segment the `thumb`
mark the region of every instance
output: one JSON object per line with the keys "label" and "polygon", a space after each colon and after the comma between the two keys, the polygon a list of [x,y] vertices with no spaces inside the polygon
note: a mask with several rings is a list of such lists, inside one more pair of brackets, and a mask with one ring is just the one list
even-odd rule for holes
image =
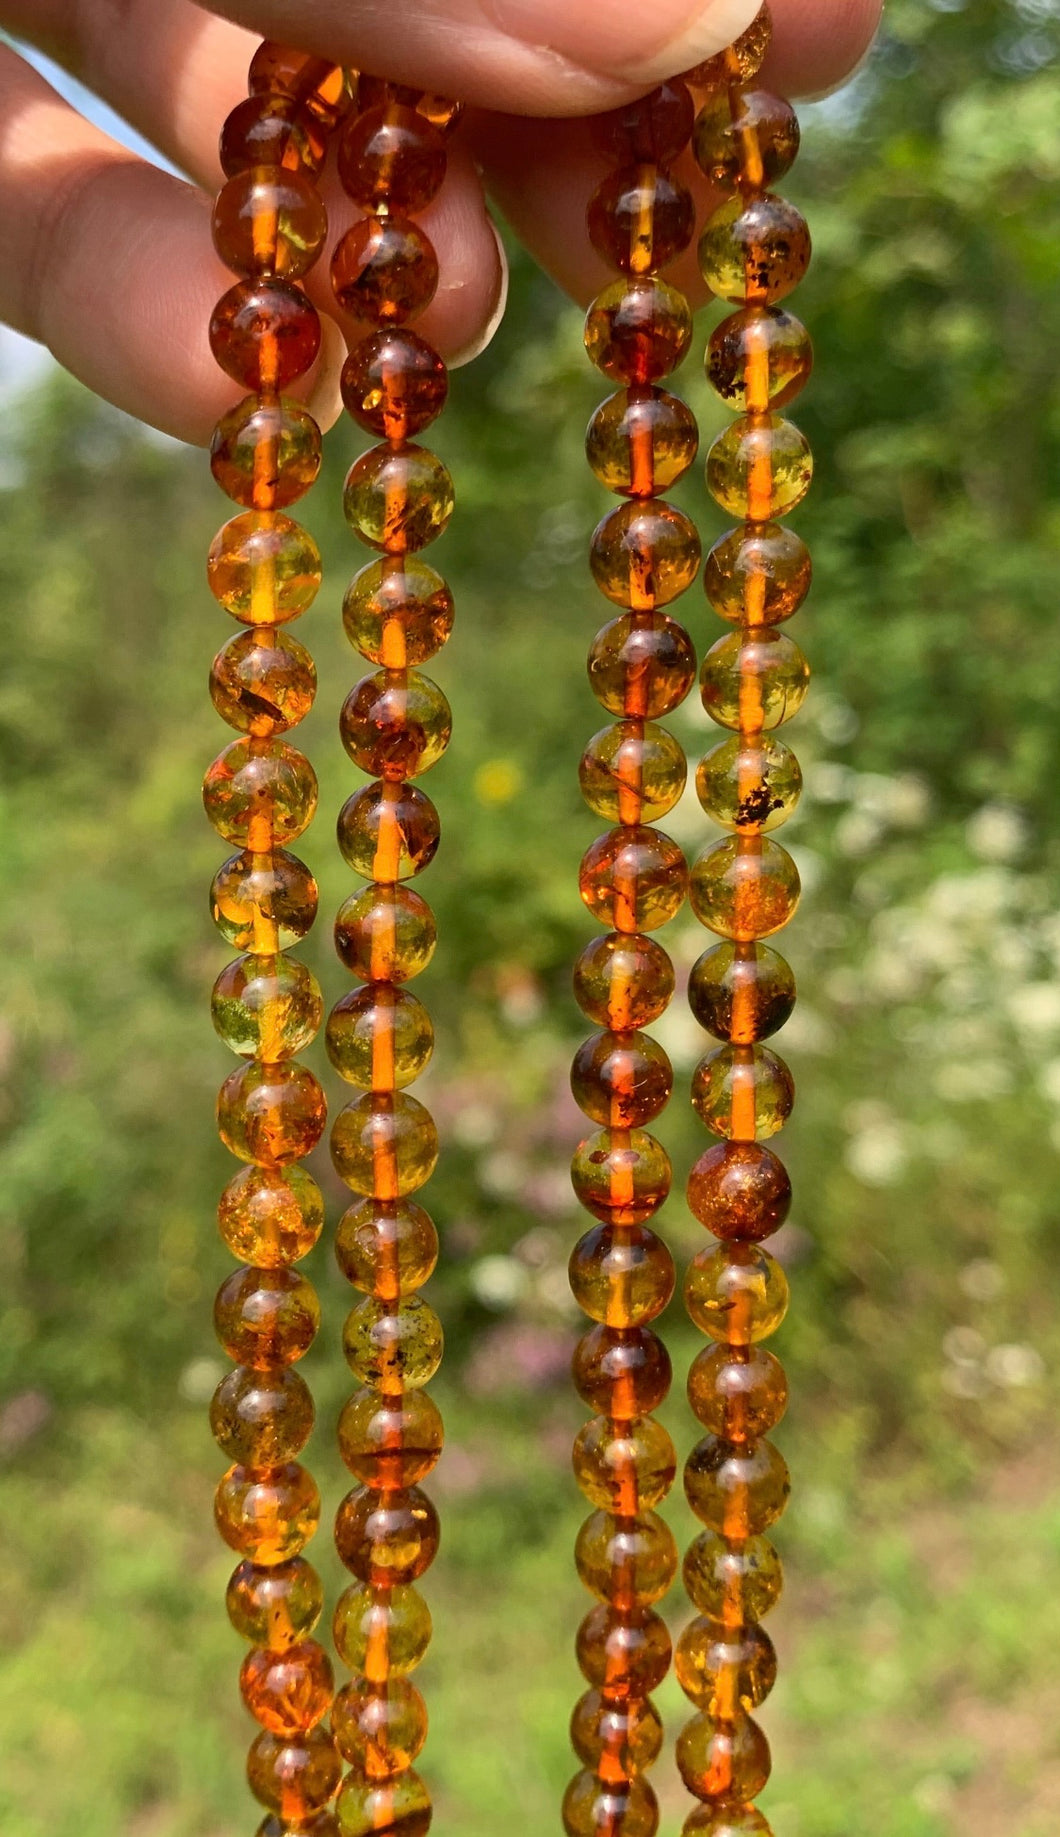
{"label": "thumb", "polygon": [[263,35],[364,70],[507,113],[565,116],[606,109],[715,54],[745,30],[759,9],[760,0],[597,0],[446,0],[370,0],[352,7],[349,0],[206,0],[211,9]]}

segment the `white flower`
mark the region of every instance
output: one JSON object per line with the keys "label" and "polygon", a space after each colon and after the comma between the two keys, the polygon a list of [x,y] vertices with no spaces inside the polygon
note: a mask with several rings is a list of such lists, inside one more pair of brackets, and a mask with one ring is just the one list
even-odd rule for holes
{"label": "white flower", "polygon": [[984,804],[966,825],[966,837],[969,848],[981,860],[993,862],[1008,862],[1018,857],[1024,848],[1027,838],[1027,826],[1021,813],[1012,806],[1001,803]]}
{"label": "white flower", "polygon": [[501,1255],[488,1255],[476,1261],[470,1269],[469,1280],[472,1291],[482,1304],[496,1311],[505,1311],[514,1306],[526,1292],[528,1278],[526,1269],[512,1258]]}

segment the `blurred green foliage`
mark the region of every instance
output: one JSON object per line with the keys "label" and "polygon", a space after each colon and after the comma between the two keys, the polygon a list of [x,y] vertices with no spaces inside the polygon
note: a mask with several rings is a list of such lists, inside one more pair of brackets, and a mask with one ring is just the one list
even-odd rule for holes
{"label": "blurred green foliage", "polygon": [[[1060,517],[1060,88],[1055,0],[893,0],[877,55],[841,99],[809,109],[795,195],[811,215],[818,255],[798,308],[817,335],[820,373],[797,413],[818,454],[818,484],[798,523],[815,551],[818,585],[797,626],[816,684],[795,736],[808,784],[791,836],[808,892],[787,944],[803,998],[786,1036],[802,1097],[786,1140],[799,1206],[779,1242],[797,1298],[778,1345],[792,1369],[796,1406],[782,1434],[796,1489],[781,1535],[792,1583],[777,1622],[784,1672],[766,1718],[778,1764],[766,1803],[779,1837],[1046,1837],[1060,1813],[1056,1664],[1060,1546],[1056,1158],[1060,1145],[1060,649],[1054,611]],[[4,460],[0,706],[3,1177],[0,1183],[0,1444],[5,1585],[0,1594],[0,1819],[8,1837],[213,1837],[255,1824],[239,1779],[245,1725],[234,1699],[238,1653],[219,1606],[227,1565],[208,1520],[214,1453],[203,1408],[221,1367],[209,1330],[209,1296],[228,1265],[213,1231],[213,1200],[231,1165],[211,1137],[212,1092],[227,1067],[205,1019],[205,990],[224,960],[200,897],[220,856],[198,806],[196,775],[224,739],[202,689],[207,658],[223,637],[199,560],[220,509],[200,456],[157,442],[60,381],[20,409]],[[581,1606],[568,1555],[579,1513],[565,1454],[579,1415],[563,1376],[573,1332],[564,1262],[579,1229],[565,1167],[578,1124],[565,1071],[579,1028],[566,977],[588,925],[575,893],[576,859],[594,829],[575,792],[579,745],[599,722],[581,663],[602,609],[580,559],[602,499],[580,456],[579,430],[601,392],[582,355],[578,315],[518,260],[509,318],[488,355],[458,377],[439,443],[459,482],[460,509],[438,555],[458,591],[459,627],[436,672],[455,706],[456,741],[432,782],[446,841],[428,880],[444,943],[421,988],[439,1022],[436,1064],[422,1086],[447,1146],[429,1196],[447,1247],[433,1295],[447,1322],[448,1453],[437,1474],[447,1542],[429,1584],[439,1637],[426,1674],[440,1825],[461,1837],[554,1825],[568,1759],[564,1720],[579,1688],[569,1642]],[[307,519],[323,544],[330,585],[303,626],[325,688],[303,731],[331,813],[351,785],[333,714],[355,667],[338,627],[338,585],[357,564],[337,506],[352,438],[337,429]],[[322,1419],[309,1459],[338,1499],[331,1430],[346,1377],[333,1352],[348,1297],[324,1251],[311,1260],[327,1323],[308,1368]],[[329,913],[348,885],[323,815],[305,841]],[[659,1031],[685,1080],[700,1049],[677,1004]],[[675,1103],[664,1134],[682,1168],[695,1150],[693,1120]],[[681,384],[710,434],[723,420],[691,363]],[[333,996],[341,985],[323,922],[307,953]],[[665,940],[686,969],[705,940],[685,917]],[[697,591],[683,606],[701,649],[720,631]],[[665,825],[695,848],[705,827],[693,797]],[[692,754],[710,741],[707,719],[692,705],[675,722]],[[708,533],[718,528],[697,476],[679,495]],[[663,1217],[682,1256],[698,1237],[675,1200]],[[682,1450],[695,1432],[677,1385],[667,1416]],[[667,1324],[678,1370],[694,1350],[677,1308]],[[660,1767],[667,1828],[677,1828],[683,1795]]]}

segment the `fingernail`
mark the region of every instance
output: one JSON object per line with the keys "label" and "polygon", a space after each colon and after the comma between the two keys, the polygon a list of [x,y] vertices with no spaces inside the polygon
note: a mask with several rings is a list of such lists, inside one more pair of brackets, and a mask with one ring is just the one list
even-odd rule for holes
{"label": "fingernail", "polygon": [[747,28],[759,9],[762,0],[700,0],[690,9],[688,0],[654,0],[647,6],[640,0],[600,0],[590,8],[574,0],[489,0],[489,11],[503,31],[547,53],[558,54],[587,71],[645,86],[683,71],[724,49]]}
{"label": "fingernail", "polygon": [[474,360],[489,346],[502,322],[506,308],[510,281],[510,271],[507,255],[502,239],[495,223],[489,218],[490,228],[496,242],[499,261],[498,289],[495,304],[481,332],[465,346],[447,358],[449,370],[454,370]]}

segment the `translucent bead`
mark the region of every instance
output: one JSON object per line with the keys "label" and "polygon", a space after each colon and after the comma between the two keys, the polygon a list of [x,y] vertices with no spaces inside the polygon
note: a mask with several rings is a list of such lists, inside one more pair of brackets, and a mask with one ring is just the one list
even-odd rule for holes
{"label": "translucent bead", "polygon": [[721,86],[742,86],[758,75],[772,41],[772,24],[767,4],[763,5],[747,29],[729,47],[698,65],[686,74],[686,81],[696,87],[712,89]]}
{"label": "translucent bead", "polygon": [[653,387],[631,391],[621,390],[602,403],[591,419],[586,436],[586,454],[594,474],[611,492],[648,499],[669,488],[689,470],[698,452],[698,430],[695,416],[681,400]]}
{"label": "translucent bead", "polygon": [[302,109],[330,132],[351,106],[352,99],[348,73],[341,67],[297,49],[266,40],[259,46],[250,63],[247,87],[252,95],[271,94],[286,97],[298,103]]}
{"label": "translucent bead", "polygon": [[610,1327],[621,1328],[646,1324],[661,1314],[672,1296],[676,1279],[672,1257],[664,1242],[646,1227],[626,1228],[598,1225],[581,1237],[572,1254],[569,1267],[570,1287],[580,1308],[593,1319]]}
{"label": "translucent bead", "polygon": [[213,1318],[217,1335],[229,1357],[240,1364],[261,1371],[299,1360],[310,1347],[320,1324],[320,1307],[314,1289],[307,1279],[292,1269],[261,1270],[252,1268],[235,1270],[220,1287],[216,1299]]}
{"label": "translucent bead", "polygon": [[360,112],[378,108],[393,107],[418,108],[423,95],[420,89],[362,72],[356,80],[357,86],[357,107]]}
{"label": "translucent bead", "polygon": [[700,1534],[689,1547],[683,1567],[683,1579],[690,1598],[700,1612],[727,1625],[738,1626],[764,1618],[779,1601],[783,1583],[782,1568],[775,1547],[763,1536],[751,1536],[734,1548],[719,1532],[708,1530]]}
{"label": "translucent bead", "polygon": [[314,1419],[314,1407],[308,1387],[297,1372],[287,1367],[262,1372],[240,1367],[224,1376],[214,1395],[210,1412],[211,1428],[216,1441],[230,1461],[257,1468],[277,1466],[298,1456],[309,1439]]}
{"label": "translucent bead", "polygon": [[788,1401],[788,1384],[781,1362],[760,1347],[741,1348],[738,1357],[726,1345],[702,1349],[693,1363],[688,1376],[688,1398],[696,1417],[709,1431],[730,1442],[753,1440],[767,1434],[782,1419]]}
{"label": "translucent bead", "polygon": [[351,199],[364,211],[376,211],[383,205],[395,214],[419,214],[439,192],[446,175],[447,157],[444,139],[437,129],[414,109],[390,105],[371,108],[347,122],[339,142],[338,165],[340,180]]}
{"label": "translucent bead", "polygon": [[772,1827],[754,1805],[726,1801],[718,1804],[702,1804],[696,1807],[686,1820],[682,1828],[682,1837],[773,1837]]}
{"label": "translucent bead", "polygon": [[326,153],[326,140],[317,123],[290,99],[279,95],[260,94],[248,97],[231,111],[222,128],[219,151],[221,167],[228,179],[252,168],[275,167],[316,175],[322,166]]}
{"label": "translucent bead", "polygon": [[578,1343],[572,1361],[573,1381],[579,1396],[594,1410],[616,1421],[629,1421],[652,1414],[667,1396],[673,1375],[669,1355],[661,1339],[646,1327],[618,1329],[599,1325],[585,1334]]}
{"label": "translucent bead", "polygon": [[385,1397],[373,1389],[364,1388],[348,1400],[339,1418],[338,1437],[340,1454],[352,1474],[363,1484],[382,1491],[413,1486],[427,1476],[438,1462],[444,1440],[441,1415],[430,1397],[423,1390],[411,1390],[401,1396]]}
{"label": "translucent bead", "polygon": [[734,623],[752,626],[766,626],[783,622],[797,610],[808,592],[812,577],[812,562],[805,544],[795,533],[777,524],[744,525],[727,533],[714,544],[704,564],[704,589],[715,612]]}
{"label": "translucent bead", "polygon": [[340,1596],[335,1610],[333,1630],[336,1648],[345,1665],[375,1681],[410,1673],[423,1659],[431,1641],[432,1623],[428,1606],[416,1589],[410,1586],[396,1586],[381,1597],[368,1587],[353,1585]]}
{"label": "translucent bead", "polygon": [[431,1822],[432,1806],[427,1788],[414,1769],[410,1768],[392,1780],[381,1784],[359,1781],[354,1774],[349,1775],[343,1785],[336,1808],[340,1837],[426,1837]]}
{"label": "translucent bead", "polygon": [[806,436],[791,422],[772,414],[741,417],[716,437],[708,452],[706,466],[707,487],[718,503],[731,514],[761,521],[785,516],[805,498],[812,482],[814,464]]}
{"label": "translucent bead", "polygon": [[348,1315],[343,1328],[343,1352],[357,1382],[392,1397],[421,1388],[432,1380],[440,1364],[444,1347],[443,1329],[435,1310],[417,1294],[411,1293],[397,1301],[385,1302],[372,1296],[359,1303]]}
{"label": "translucent bead", "polygon": [[770,1750],[763,1732],[749,1716],[742,1715],[733,1722],[717,1722],[703,1712],[692,1719],[679,1734],[676,1749],[678,1770],[690,1792],[702,1799],[751,1799],[762,1791],[768,1780],[771,1768]]}
{"label": "translucent bead", "polygon": [[218,1129],[225,1144],[238,1158],[265,1166],[279,1166],[305,1158],[320,1141],[327,1120],[326,1099],[313,1073],[294,1060],[269,1066],[253,1061],[230,1074],[218,1097]]}
{"label": "translucent bead", "polygon": [[687,880],[687,868],[682,849],[661,831],[640,825],[615,829],[597,839],[585,853],[581,866],[579,883],[582,900],[596,919],[612,928],[629,933],[655,930],[675,916],[684,902]]}
{"label": "translucent bead", "polygon": [[720,725],[751,735],[783,725],[800,710],[810,681],[809,667],[800,649],[787,634],[769,627],[756,627],[753,632],[739,631],[728,634],[713,645],[704,658],[700,678],[703,709]]}
{"label": "translucent bead", "polygon": [[302,753],[279,740],[239,739],[227,746],[208,769],[203,786],[204,810],[216,830],[230,842],[261,850],[268,849],[273,839],[282,843],[298,838],[311,823],[316,808],[318,788],[314,769]]}
{"label": "translucent bead", "polygon": [[659,1822],[659,1812],[655,1794],[645,1778],[638,1776],[627,1782],[602,1782],[594,1771],[585,1768],[574,1777],[565,1794],[562,1807],[564,1829],[568,1837],[597,1837],[606,1831],[608,1837],[655,1837]]}
{"label": "translucent bead", "polygon": [[244,1262],[269,1269],[289,1265],[308,1254],[319,1239],[324,1225],[324,1205],[319,1186],[303,1168],[296,1166],[281,1168],[242,1167],[225,1188],[218,1206],[218,1222],[221,1235],[232,1254]]}
{"label": "translucent bead", "polygon": [[409,879],[429,864],[437,850],[440,832],[438,814],[432,802],[414,786],[378,782],[364,787],[345,802],[338,818],[338,844],[347,864],[366,879],[391,882]]}
{"label": "translucent bead", "polygon": [[655,1705],[649,1701],[615,1704],[599,1690],[593,1689],[583,1694],[574,1709],[570,1726],[571,1742],[575,1752],[585,1766],[599,1769],[603,1760],[612,1780],[634,1777],[652,1766],[660,1754],[663,1740],[663,1726]]}
{"label": "translucent bead", "polygon": [[739,736],[720,742],[701,761],[696,774],[696,791],[705,813],[718,823],[742,833],[760,834],[780,825],[791,817],[801,796],[802,774],[796,757],[783,742],[762,734],[749,738]]}
{"label": "translucent bead", "polygon": [[693,1106],[709,1129],[738,1141],[766,1140],[779,1131],[789,1119],[794,1103],[794,1082],[786,1063],[766,1046],[723,1046],[701,1059],[693,1076],[691,1095]]}
{"label": "translucent bead", "polygon": [[639,1129],[621,1133],[617,1143],[609,1131],[601,1130],[580,1144],[573,1158],[571,1172],[573,1188],[581,1204],[602,1222],[620,1226],[641,1224],[661,1207],[668,1195],[672,1178],[671,1162],[663,1146],[647,1132]]}
{"label": "translucent bead", "polygon": [[597,586],[614,603],[647,611],[670,603],[691,586],[699,569],[701,550],[694,524],[680,511],[663,500],[651,500],[627,502],[608,513],[593,532],[590,548],[590,564]]}
{"label": "translucent bead", "polygon": [[580,1008],[595,1024],[626,1032],[650,1024],[666,1010],[674,991],[674,969],[666,952],[649,937],[614,932],[592,939],[579,954],[573,973],[574,994]]}
{"label": "translucent bead", "polygon": [[672,712],[684,700],[695,677],[695,654],[685,629],[666,614],[637,612],[627,613],[607,624],[597,635],[589,652],[588,669],[590,685],[598,700],[613,714],[651,719]]}
{"label": "translucent bead", "polygon": [[327,216],[315,186],[303,172],[273,167],[257,167],[244,170],[226,182],[217,197],[213,214],[213,243],[222,262],[236,273],[247,277],[265,275],[294,279],[306,273],[321,255],[327,235]]}
{"label": "translucent bead", "polygon": [[260,1566],[247,1561],[241,1562],[232,1574],[226,1593],[226,1605],[230,1622],[237,1633],[254,1645],[267,1648],[274,1652],[285,1651],[309,1638],[321,1616],[324,1598],[321,1578],[305,1558],[295,1557],[286,1562],[269,1566]]}
{"label": "translucent bead", "polygon": [[215,982],[210,1003],[214,1027],[225,1044],[245,1058],[258,1058],[271,1063],[294,1056],[314,1039],[323,1017],[323,999],[317,981],[305,965],[284,954],[273,956],[245,955],[226,967]]}
{"label": "translucent bead", "polygon": [[322,581],[322,561],[316,544],[306,529],[278,511],[246,511],[225,524],[211,543],[207,565],[208,584],[216,600],[234,617],[244,624],[274,626],[302,615],[314,599]]}
{"label": "translucent bead", "polygon": [[327,1808],[298,1821],[297,1825],[289,1824],[270,1813],[263,1819],[254,1837],[340,1837],[339,1828],[333,1810]]}
{"label": "translucent bead", "polygon": [[352,317],[376,326],[401,325],[425,310],[436,293],[439,274],[438,261],[431,243],[416,223],[401,218],[368,218],[356,223],[338,243],[331,261],[331,282],[339,306]]}
{"label": "translucent bead", "polygon": [[727,405],[741,412],[777,410],[798,396],[812,372],[813,354],[809,335],[800,321],[780,308],[748,307],[722,321],[711,334],[706,357],[706,376],[713,389]]}
{"label": "translucent bead", "polygon": [[767,1439],[753,1444],[730,1444],[710,1435],[697,1444],[685,1465],[685,1494],[692,1509],[704,1524],[733,1542],[765,1531],[783,1514],[791,1488],[787,1465],[779,1452]]}
{"label": "translucent bead", "polygon": [[653,722],[621,721],[603,729],[592,737],[580,762],[579,777],[583,798],[594,812],[610,822],[653,822],[664,815],[678,803],[685,786],[687,766],[683,748],[669,731]]}
{"label": "translucent bead", "polygon": [[303,1734],[287,1737],[263,1730],[251,1747],[247,1765],[248,1784],[255,1797],[288,1824],[295,1824],[327,1805],[336,1793],[342,1774],[341,1760],[328,1730],[320,1726]]}
{"label": "translucent bead", "polygon": [[671,1438],[662,1425],[649,1416],[624,1422],[621,1431],[605,1416],[596,1416],[580,1430],[573,1447],[573,1468],[576,1481],[590,1503],[612,1513],[628,1517],[653,1507],[665,1497],[676,1474],[676,1456]]}
{"label": "translucent bead", "polygon": [[777,1662],[772,1642],[762,1628],[753,1622],[739,1628],[727,1629],[722,1622],[703,1617],[691,1622],[680,1638],[675,1653],[675,1671],[684,1692],[697,1707],[716,1720],[737,1721],[741,1710],[747,1712],[764,1702],[776,1682]]}
{"label": "translucent bead", "polygon": [[643,1126],[659,1114],[668,1102],[673,1086],[673,1069],[663,1048],[647,1034],[602,1032],[592,1036],[578,1049],[571,1070],[571,1088],[577,1104],[592,1120],[616,1130]]}
{"label": "translucent bead", "polygon": [[809,230],[801,213],[786,200],[768,193],[748,200],[737,197],[725,202],[709,219],[699,242],[699,264],[705,281],[715,294],[736,304],[775,304],[792,292],[802,280],[810,263],[811,245]]}
{"label": "translucent bead", "polygon": [[673,79],[639,98],[607,112],[589,116],[589,128],[592,142],[611,164],[636,162],[663,166],[676,159],[688,143],[692,131],[695,111],[689,90],[680,79]]}
{"label": "translucent bead", "polygon": [[790,1180],[782,1163],[770,1150],[758,1144],[723,1142],[711,1146],[696,1162],[689,1177],[687,1193],[689,1206],[695,1217],[720,1239],[755,1243],[767,1238],[779,1229],[788,1215],[792,1194]]}
{"label": "translucent bead", "polygon": [[599,369],[621,383],[633,385],[655,384],[679,366],[690,348],[692,329],[691,311],[683,294],[656,277],[644,276],[610,283],[589,306],[583,339],[590,359]]}
{"label": "translucent bead", "polygon": [[280,1564],[299,1554],[319,1526],[320,1496],[310,1473],[297,1462],[290,1462],[263,1475],[239,1465],[232,1466],[220,1481],[215,1496],[215,1519],[219,1533],[226,1543],[244,1557],[264,1565]]}
{"label": "translucent bead", "polygon": [[437,937],[435,921],[427,903],[410,888],[373,885],[344,901],[335,920],[335,950],[346,967],[366,981],[401,983],[419,975],[433,957]]}
{"label": "translucent bead", "polygon": [[343,501],[346,520],[362,542],[388,553],[402,554],[420,549],[436,539],[445,530],[454,509],[453,482],[447,469],[435,454],[410,442],[395,449],[388,445],[377,446],[358,458],[346,476]]}
{"label": "translucent bead", "polygon": [[283,1736],[299,1735],[315,1727],[330,1710],[334,1685],[331,1663],[322,1647],[314,1640],[280,1654],[264,1650],[253,1651],[245,1658],[240,1675],[240,1687],[244,1703],[251,1715],[268,1730]]}
{"label": "translucent bead", "polygon": [[210,694],[217,711],[230,725],[259,739],[279,734],[300,722],[311,707],[316,693],[316,670],[308,651],[293,638],[276,632],[266,639],[254,629],[234,636],[215,657],[210,673]]}
{"label": "translucent bead", "polygon": [[341,1270],[351,1284],[381,1301],[391,1301],[418,1290],[429,1278],[437,1263],[439,1247],[437,1230],[428,1214],[412,1201],[379,1202],[362,1198],[342,1214],[335,1236],[335,1254]]}
{"label": "translucent bead", "polygon": [[448,391],[448,375],[444,364],[432,347],[410,330],[393,328],[377,333],[357,344],[345,362],[342,374],[342,397],[348,412],[366,431],[394,442],[403,442],[430,425],[444,407]]}
{"label": "translucent bead", "polygon": [[419,557],[411,554],[404,557],[390,556],[371,563],[356,575],[343,601],[343,617],[346,633],[351,643],[373,662],[395,668],[419,664],[434,655],[447,640],[453,627],[454,609],[452,593],[443,579]]}
{"label": "translucent bead", "polygon": [[663,1681],[669,1669],[671,1653],[670,1635],[662,1618],[650,1610],[619,1611],[602,1602],[595,1606],[582,1622],[577,1635],[577,1659],[583,1674],[592,1685],[606,1688],[609,1698],[645,1697]]}
{"label": "translucent bead", "polygon": [[801,889],[798,871],[789,853],[769,837],[754,838],[749,848],[744,837],[730,837],[701,853],[691,865],[688,888],[690,906],[700,922],[715,933],[739,941],[753,941],[774,934],[790,921],[798,905]]}
{"label": "translucent bead", "polygon": [[795,978],[788,964],[777,952],[762,943],[737,945],[727,940],[701,955],[689,975],[688,998],[691,1011],[702,1027],[721,1040],[744,1046],[766,1039],[783,1027],[793,1010],[796,998]]}
{"label": "translucent bead", "polygon": [[354,1100],[337,1115],[331,1134],[331,1158],[340,1177],[353,1191],[379,1199],[398,1199],[416,1191],[430,1179],[438,1159],[437,1128],[425,1107],[409,1095],[374,1093]]}
{"label": "translucent bead", "polygon": [[361,769],[376,777],[399,783],[428,771],[444,754],[452,733],[452,714],[447,698],[431,679],[417,671],[379,671],[360,680],[351,690],[340,713],[340,735],[348,755]]}
{"label": "translucent bead", "polygon": [[696,1326],[717,1341],[733,1346],[748,1346],[769,1337],[782,1323],[789,1303],[789,1284],[778,1262],[758,1246],[734,1245],[707,1248],[697,1253],[688,1270],[685,1287],[685,1303]]}
{"label": "translucent bead", "polygon": [[622,1605],[643,1607],[655,1604],[670,1588],[678,1567],[677,1547],[668,1525],[654,1512],[645,1512],[633,1517],[619,1517],[606,1511],[596,1511],[583,1524],[576,1539],[575,1558],[579,1576],[586,1587],[600,1599]]}
{"label": "translucent bead", "polygon": [[317,479],[321,463],[321,439],[319,429],[308,411],[288,397],[263,401],[249,395],[219,420],[211,441],[210,462],[214,479],[229,498],[251,510],[266,511],[280,509],[300,499]]}
{"label": "translucent bead", "polygon": [[408,1770],[421,1750],[427,1735],[427,1710],[421,1694],[406,1678],[389,1679],[384,1690],[361,1681],[351,1683],[338,1693],[333,1707],[332,1726],[337,1746],[358,1780],[380,1782],[395,1779]]}
{"label": "translucent bead", "polygon": [[758,191],[780,180],[790,169],[799,151],[800,131],[796,114],[787,101],[765,90],[733,91],[723,88],[707,99],[696,120],[691,144],[696,162],[714,189],[727,192],[740,187]]}
{"label": "translucent bead", "polygon": [[408,1085],[421,1075],[430,1060],[435,1039],[428,1011],[411,993],[381,982],[345,995],[334,1007],[327,1022],[326,1045],[330,1061],[345,1080],[365,1090],[387,1090]]}
{"label": "translucent bead", "polygon": [[247,391],[278,393],[309,371],[319,355],[321,336],[319,314],[298,286],[276,280],[253,279],[240,282],[221,298],[212,315],[209,328],[210,348],[219,366]]}
{"label": "translucent bead", "polygon": [[214,922],[229,944],[244,950],[256,944],[266,955],[305,936],[314,924],[318,903],[317,883],[304,863],[286,851],[277,848],[264,855],[245,850],[230,857],[216,873],[211,888],[211,909]]}
{"label": "translucent bead", "polygon": [[429,1499],[416,1486],[405,1490],[380,1494],[366,1487],[349,1493],[338,1508],[335,1525],[335,1542],[340,1559],[358,1580],[378,1586],[412,1583],[419,1578],[432,1563],[440,1540],[437,1514]]}
{"label": "translucent bead", "polygon": [[610,173],[599,185],[588,206],[587,225],[590,242],[602,259],[623,274],[644,276],[669,266],[690,243],[695,229],[695,205],[688,188],[664,170],[637,164]]}

